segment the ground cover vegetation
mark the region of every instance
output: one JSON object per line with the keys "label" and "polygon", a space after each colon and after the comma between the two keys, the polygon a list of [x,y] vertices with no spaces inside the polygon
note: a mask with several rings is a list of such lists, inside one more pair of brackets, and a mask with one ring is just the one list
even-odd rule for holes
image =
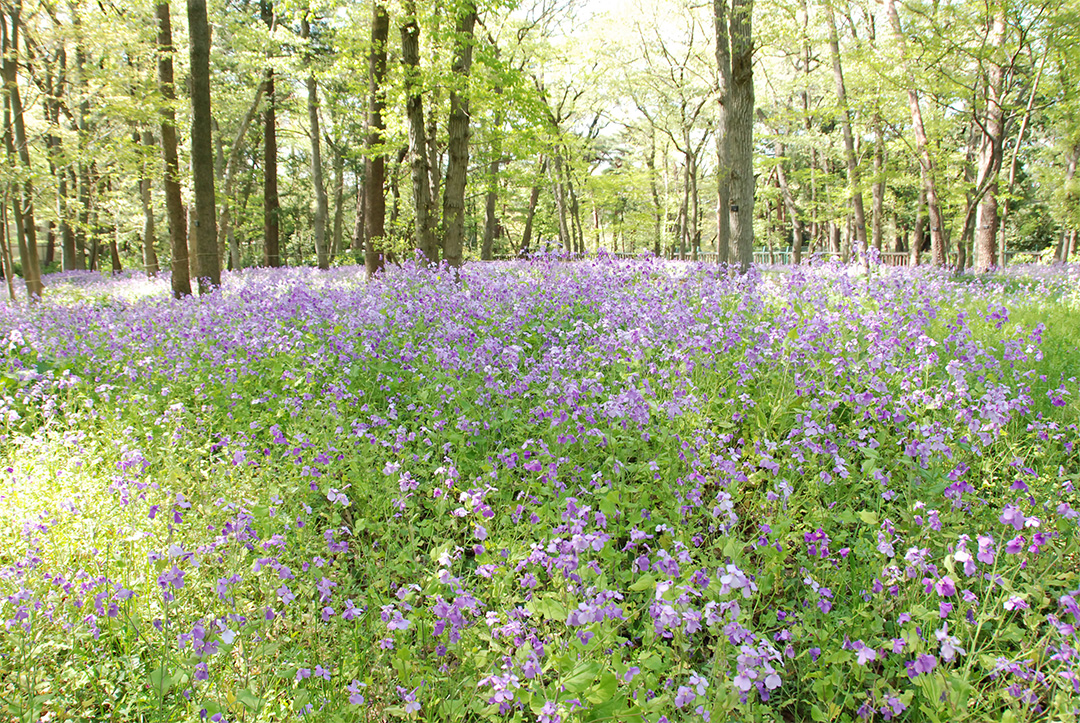
{"label": "ground cover vegetation", "polygon": [[221,289],[173,300],[168,279],[71,272],[50,280],[40,304],[2,307],[3,413],[0,507],[0,715],[5,720],[239,721],[318,720],[694,721],[699,720],[1073,720],[1080,695],[1077,461],[1080,280],[1075,267],[1016,269],[986,277],[953,276],[928,268],[875,271],[868,279],[837,263],[732,275],[724,266],[606,258],[570,263],[545,258],[451,269],[392,268],[368,282],[363,268],[251,270],[226,274]]}

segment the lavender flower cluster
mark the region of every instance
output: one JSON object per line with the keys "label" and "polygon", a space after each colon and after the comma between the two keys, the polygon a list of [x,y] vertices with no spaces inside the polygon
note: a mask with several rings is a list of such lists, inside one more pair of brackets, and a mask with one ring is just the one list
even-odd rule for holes
{"label": "lavender flower cluster", "polygon": [[1011,274],[974,282],[920,269],[881,270],[867,280],[836,264],[738,276],[721,267],[605,259],[571,263],[545,259],[440,270],[402,267],[368,284],[361,270],[257,270],[227,276],[223,287],[206,297],[171,300],[166,280],[65,274],[36,307],[1,307],[0,697],[11,715],[25,719],[326,720],[708,721],[735,718],[938,720],[959,709],[975,717],[1070,718],[1080,699],[1078,525],[1080,353],[1067,331],[1080,303],[1078,268]]}

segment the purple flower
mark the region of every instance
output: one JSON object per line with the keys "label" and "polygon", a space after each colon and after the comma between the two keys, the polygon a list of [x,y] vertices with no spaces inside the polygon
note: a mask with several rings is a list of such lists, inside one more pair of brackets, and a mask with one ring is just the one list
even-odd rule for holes
{"label": "purple flower", "polygon": [[995,560],[994,540],[989,535],[977,535],[978,545],[978,551],[975,557],[980,561],[989,565],[993,565]]}
{"label": "purple flower", "polygon": [[1004,525],[1011,525],[1018,531],[1023,530],[1026,520],[1026,518],[1018,506],[1009,504],[1004,508],[999,518],[999,522]]}
{"label": "purple flower", "polygon": [[945,575],[935,583],[935,588],[939,596],[944,597],[950,597],[956,594],[956,587],[950,576]]}
{"label": "purple flower", "polygon": [[355,705],[364,705],[365,699],[360,690],[361,687],[366,687],[366,685],[355,679],[347,686],[347,690],[350,694],[348,699],[350,704]]}
{"label": "purple flower", "polygon": [[927,674],[933,671],[937,664],[937,660],[934,656],[927,654],[921,654],[913,661],[909,661],[907,665],[909,677],[913,679],[923,674]]}

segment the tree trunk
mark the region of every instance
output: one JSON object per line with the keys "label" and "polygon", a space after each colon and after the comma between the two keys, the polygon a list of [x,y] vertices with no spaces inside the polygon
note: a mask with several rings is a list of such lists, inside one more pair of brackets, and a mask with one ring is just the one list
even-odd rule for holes
{"label": "tree trunk", "polygon": [[540,179],[545,175],[547,167],[547,160],[541,155],[539,162],[539,169],[537,173],[538,177],[530,192],[529,204],[519,252],[519,255],[525,256],[529,253],[532,236],[535,213],[539,198],[541,188],[540,183]]}
{"label": "tree trunk", "polygon": [[[177,298],[191,294],[186,221],[181,195],[175,115],[171,104],[176,100],[172,56],[175,51],[172,40],[170,10],[169,2],[160,2],[155,6],[158,23],[158,75],[161,93],[165,101],[160,108],[162,148],[165,167],[164,174],[164,184],[170,235],[171,265],[171,283],[173,295]],[[85,180],[80,177],[80,201],[86,193],[82,213],[86,214],[89,194],[88,176]]]}
{"label": "tree trunk", "polygon": [[[328,200],[323,178],[318,91],[317,80],[310,68],[312,54],[309,48],[305,59],[309,67],[309,71],[305,82],[307,91],[307,104],[311,150],[311,171],[316,203],[316,207],[313,223],[313,234],[318,268],[325,270],[329,268],[329,257],[326,241],[326,228],[328,213]],[[310,27],[308,17],[309,10],[301,17],[301,37],[310,40]]]}
{"label": "tree trunk", "polygon": [[[282,266],[279,229],[280,209],[278,186],[278,161],[276,127],[276,94],[274,69],[268,66],[266,76],[266,89],[267,105],[264,114],[264,176],[263,199],[264,225],[264,264],[270,268]],[[272,0],[260,0],[260,15],[265,25],[272,31],[276,24]]]}
{"label": "tree trunk", "polygon": [[330,260],[333,261],[341,250],[341,245],[343,238],[344,203],[344,155],[334,146],[333,151],[334,191],[334,212],[332,238],[330,253]]}
{"label": "tree trunk", "polygon": [[658,190],[655,157],[656,152],[655,129],[650,123],[649,132],[649,144],[646,154],[646,164],[648,171],[650,190],[653,206],[654,227],[653,232],[653,254],[659,258],[661,251],[663,228],[663,208]]}
{"label": "tree trunk", "polygon": [[797,207],[789,187],[784,169],[783,162],[785,155],[785,146],[778,140],[776,146],[778,162],[776,167],[777,171],[777,179],[785,207],[792,226],[793,252],[793,262],[796,266],[801,264],[804,239],[804,228],[800,210]]}
{"label": "tree trunk", "polygon": [[210,47],[210,35],[207,15],[206,0],[186,0],[189,27],[192,117],[191,147],[197,231],[195,250],[200,295],[208,293],[221,285],[221,279],[217,237],[216,203],[214,169],[209,65]]}
{"label": "tree trunk", "polygon": [[[488,165],[487,184],[485,196],[485,220],[484,233],[481,251],[481,260],[491,260],[493,256],[493,247],[498,221],[496,215],[496,208],[498,200],[499,173],[502,150],[501,139],[502,111],[497,109],[494,114],[493,127],[491,131],[490,160]],[[498,95],[502,94],[502,89],[497,84],[493,91]]]}
{"label": "tree trunk", "polygon": [[256,88],[255,96],[243,118],[232,143],[225,167],[223,182],[224,189],[218,228],[219,236],[227,240],[230,257],[230,268],[238,270],[242,266],[239,244],[232,221],[232,209],[235,204],[235,188],[236,171],[240,161],[242,151],[249,127],[257,115],[261,101],[267,90],[267,76]]}
{"label": "tree trunk", "polygon": [[[145,160],[140,164],[139,181],[140,199],[142,207],[144,220],[142,238],[144,265],[145,273],[149,276],[156,276],[160,270],[156,249],[156,223],[152,204],[151,181]],[[154,140],[150,129],[143,129],[141,136],[137,130],[134,134],[133,141],[142,145],[146,150],[143,159],[150,158],[154,152]]]}
{"label": "tree trunk", "polygon": [[[727,0],[713,0],[716,41],[715,53],[718,71],[716,144],[717,150],[717,249],[718,263],[725,264],[731,261],[731,225],[730,210],[732,169],[730,156],[729,127],[731,120],[731,106],[732,72],[728,25]],[[657,255],[659,255],[659,238],[657,244]]]}
{"label": "tree trunk", "polygon": [[383,145],[385,96],[384,84],[387,62],[387,42],[389,30],[389,18],[385,6],[377,2],[373,5],[373,23],[371,33],[371,48],[369,54],[369,85],[370,99],[367,142],[368,154],[365,163],[364,221],[365,249],[365,268],[369,279],[384,267],[383,250],[385,232],[385,172],[386,156],[384,152],[374,152]]}
{"label": "tree trunk", "polygon": [[14,286],[14,275],[13,260],[8,239],[8,221],[7,217],[8,195],[8,189],[5,188],[3,198],[0,202],[0,261],[2,261],[3,273],[9,293],[9,297],[12,302],[16,302],[16,294]]}
{"label": "tree trunk", "polygon": [[1049,55],[1049,45],[1042,56],[1037,74],[1030,90],[1025,112],[1013,146],[1006,189],[1006,195],[1001,205],[999,227],[998,262],[999,268],[1004,268],[1006,264],[1006,235],[1008,215],[1010,210],[1010,196],[1014,187],[1017,173],[1019,151],[1026,133],[1041,80],[1046,61]]}
{"label": "tree trunk", "polygon": [[874,120],[875,145],[873,162],[874,166],[874,179],[872,189],[872,244],[874,249],[880,252],[882,248],[882,241],[884,213],[885,177],[884,179],[886,156],[884,138],[882,126],[883,122],[880,114],[875,114]]}
{"label": "tree trunk", "polygon": [[420,30],[416,15],[415,0],[407,0],[405,4],[405,22],[400,29],[402,49],[402,63],[405,76],[406,92],[406,113],[409,125],[409,145],[411,157],[411,177],[413,192],[415,221],[414,238],[415,247],[422,255],[424,262],[437,265],[439,258],[439,246],[436,236],[436,212],[433,206],[432,173],[423,107],[419,41]]}
{"label": "tree trunk", "polygon": [[995,265],[997,260],[996,250],[999,218],[997,197],[999,172],[1002,165],[1005,118],[1002,105],[1006,69],[1001,58],[1005,37],[1006,9],[1004,3],[1000,3],[994,15],[989,41],[991,49],[991,59],[987,62],[986,79],[986,100],[982,136],[979,149],[979,166],[977,186],[982,192],[976,215],[973,245],[975,272],[988,273]]}
{"label": "tree trunk", "polygon": [[929,141],[923,121],[916,82],[908,60],[905,40],[894,0],[886,0],[886,9],[892,29],[900,49],[901,61],[905,75],[908,99],[916,141],[916,146],[929,215],[933,263],[938,266],[944,266],[946,262],[946,249],[945,226],[938,198],[935,167],[931,153]]}
{"label": "tree trunk", "polygon": [[844,78],[842,69],[839,45],[834,13],[831,5],[827,1],[825,5],[829,34],[829,41],[837,98],[841,113],[841,120],[844,142],[849,197],[854,217],[854,232],[865,274],[869,274],[869,258],[867,244],[866,223],[862,192],[860,185],[860,176],[856,157],[850,109],[848,105]]}
{"label": "tree trunk", "polygon": [[749,269],[753,259],[754,232],[753,223],[755,180],[753,173],[753,112],[754,108],[752,16],[753,0],[732,0],[729,33],[731,56],[731,109],[728,126],[729,157],[731,170],[731,197],[730,204],[731,234],[736,246],[737,263],[743,272]]}
{"label": "tree trunk", "polygon": [[[21,204],[26,251],[21,260],[28,298],[32,302],[39,300],[43,293],[43,286],[38,255],[33,207],[34,192],[31,178],[32,170],[21,99],[17,78],[18,52],[18,32],[20,21],[21,1],[15,0],[8,9],[10,16],[10,29],[6,21],[0,16],[0,45],[3,51],[3,78],[11,110],[11,120],[18,157],[27,177],[22,185],[22,199],[15,201]],[[24,249],[20,246],[21,255]]]}
{"label": "tree trunk", "polygon": [[473,31],[478,16],[474,0],[465,0],[460,7],[456,23],[452,71],[455,81],[450,94],[450,114],[448,124],[449,153],[443,201],[444,255],[447,262],[453,267],[461,267],[464,235],[464,207],[469,155],[469,101],[467,87],[467,80],[471,70],[473,51]]}

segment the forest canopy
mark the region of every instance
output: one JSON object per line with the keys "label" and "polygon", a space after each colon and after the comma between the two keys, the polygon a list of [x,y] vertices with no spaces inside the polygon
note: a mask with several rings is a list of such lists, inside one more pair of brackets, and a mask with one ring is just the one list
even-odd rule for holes
{"label": "forest canopy", "polygon": [[613,3],[566,0],[393,2],[195,2],[181,8],[137,2],[10,2],[3,3],[6,160],[2,170],[5,276],[24,276],[30,295],[40,295],[42,272],[88,268],[172,270],[174,294],[189,294],[191,277],[220,284],[219,268],[363,262],[373,274],[387,261],[420,255],[430,262],[509,257],[542,250],[659,254],[748,264],[752,259],[796,262],[813,253],[945,265],[982,271],[1002,266],[1017,252],[1065,261],[1075,248],[1079,218],[1075,172],[1080,149],[1075,75],[1080,47],[1077,3],[716,0],[711,4],[658,0]]}

